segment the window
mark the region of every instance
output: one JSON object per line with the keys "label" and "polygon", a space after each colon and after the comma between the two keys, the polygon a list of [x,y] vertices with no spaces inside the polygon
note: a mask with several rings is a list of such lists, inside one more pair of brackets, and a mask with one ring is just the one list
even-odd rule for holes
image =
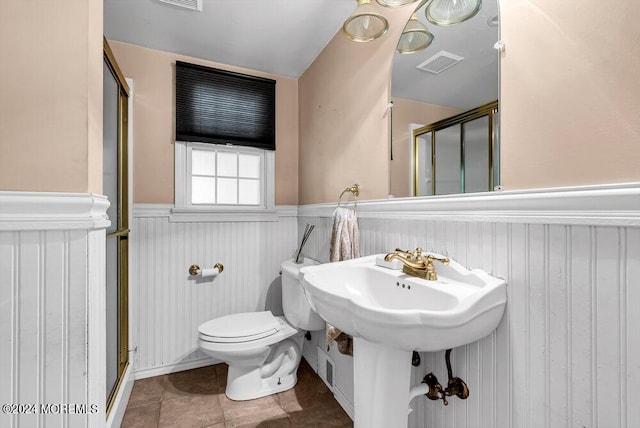
{"label": "window", "polygon": [[190,205],[240,205],[259,206],[261,202],[261,194],[260,189],[263,179],[262,168],[264,156],[263,152],[241,150],[237,148],[230,148],[222,146],[215,146],[203,148],[190,148],[191,166],[191,189],[188,193],[191,197]]}
{"label": "window", "polygon": [[260,220],[262,215],[274,214],[275,87],[275,81],[257,77],[185,63],[177,61],[176,66],[176,108],[175,205],[172,217],[177,222],[182,213],[185,222],[200,216],[204,222],[208,219],[239,220],[243,218]]}
{"label": "window", "polygon": [[216,211],[229,212],[266,210],[273,208],[274,152],[260,149],[227,145],[206,144],[194,142],[176,142],[176,211]]}

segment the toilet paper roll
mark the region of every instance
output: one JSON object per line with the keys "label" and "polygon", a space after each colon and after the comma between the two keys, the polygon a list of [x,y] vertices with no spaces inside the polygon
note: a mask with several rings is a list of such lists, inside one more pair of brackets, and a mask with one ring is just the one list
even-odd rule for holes
{"label": "toilet paper roll", "polygon": [[201,276],[204,278],[210,277],[214,277],[218,275],[219,274],[219,270],[216,268],[210,268],[208,269],[202,269],[201,272]]}

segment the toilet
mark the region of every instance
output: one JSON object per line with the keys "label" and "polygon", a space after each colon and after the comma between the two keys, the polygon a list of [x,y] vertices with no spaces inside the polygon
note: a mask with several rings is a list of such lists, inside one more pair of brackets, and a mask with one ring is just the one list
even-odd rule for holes
{"label": "toilet", "polygon": [[275,316],[269,311],[232,314],[205,322],[198,327],[199,338],[198,343],[200,348],[211,357],[227,363],[229,367],[225,394],[229,399],[238,401],[254,399],[284,391],[294,387],[297,381],[297,369],[301,359],[305,331],[321,330],[325,328],[325,323],[309,306],[300,283],[299,271],[302,267],[317,264],[314,260],[305,258],[304,263],[296,264],[292,259],[281,263],[282,281],[282,300],[284,316]]}

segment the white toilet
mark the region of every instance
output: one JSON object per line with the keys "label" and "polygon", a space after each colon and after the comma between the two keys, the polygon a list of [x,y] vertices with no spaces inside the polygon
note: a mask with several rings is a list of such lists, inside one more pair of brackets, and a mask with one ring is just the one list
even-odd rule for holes
{"label": "white toilet", "polygon": [[199,335],[198,345],[203,351],[215,359],[226,362],[229,366],[225,395],[232,400],[250,400],[287,390],[295,386],[297,379],[297,369],[302,356],[303,338],[306,330],[323,330],[326,324],[309,306],[300,283],[299,271],[302,267],[318,263],[306,257],[304,263],[296,264],[291,259],[282,263],[282,303],[285,316],[274,316],[270,311],[232,314],[205,322],[198,327]]}

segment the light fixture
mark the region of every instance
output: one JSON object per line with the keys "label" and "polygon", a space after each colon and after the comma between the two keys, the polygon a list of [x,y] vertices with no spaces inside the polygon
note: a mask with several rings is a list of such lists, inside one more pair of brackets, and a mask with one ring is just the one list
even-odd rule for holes
{"label": "light fixture", "polygon": [[418,0],[375,0],[381,5],[387,7],[401,7],[414,2]]}
{"label": "light fixture", "polygon": [[448,26],[463,22],[475,16],[481,7],[482,0],[433,0],[427,7],[425,13],[427,19],[434,24],[441,26]]}
{"label": "light fixture", "polygon": [[376,39],[383,35],[388,29],[388,22],[386,18],[378,13],[375,8],[371,3],[371,0],[357,0],[358,5],[356,9],[348,19],[344,23],[342,29],[343,34],[352,41],[363,42],[371,41]]}
{"label": "light fixture", "polygon": [[434,39],[434,35],[430,32],[428,30],[425,25],[418,21],[417,13],[413,13],[411,17],[404,29],[400,37],[396,50],[398,53],[405,54],[411,54],[422,50],[428,47]]}

